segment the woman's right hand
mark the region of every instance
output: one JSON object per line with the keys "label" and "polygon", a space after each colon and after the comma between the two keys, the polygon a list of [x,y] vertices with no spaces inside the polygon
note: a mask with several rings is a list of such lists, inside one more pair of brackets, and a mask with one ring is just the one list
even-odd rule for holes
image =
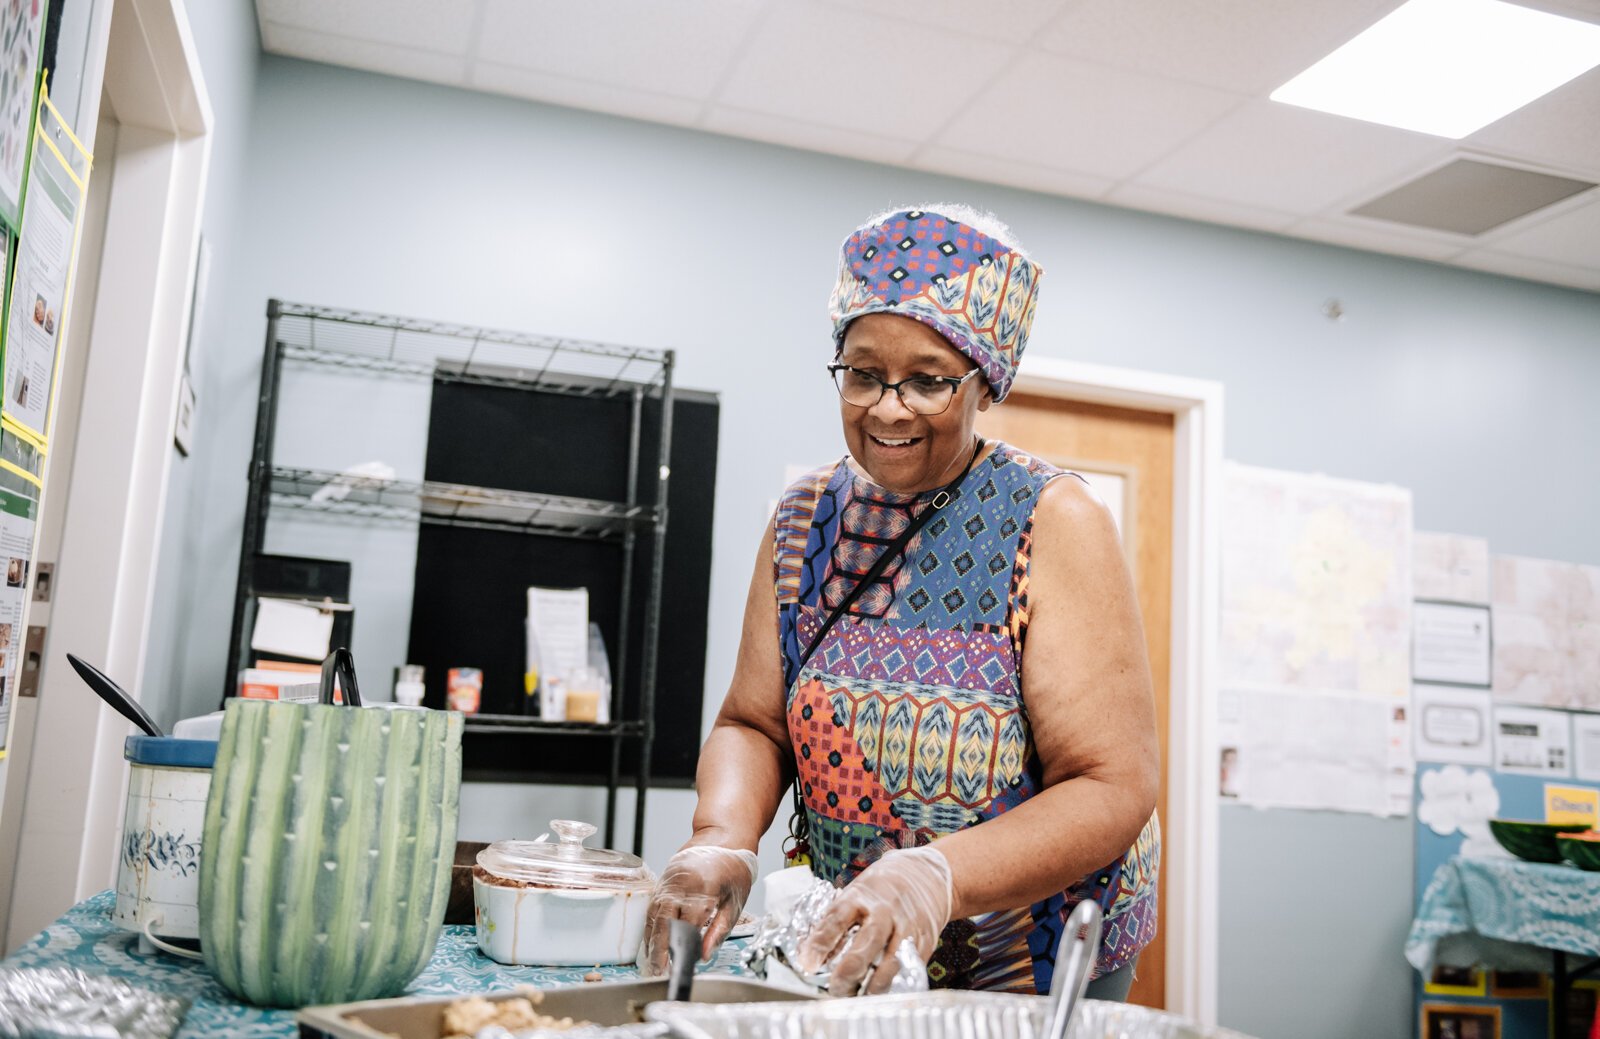
{"label": "woman's right hand", "polygon": [[752,889],[758,870],[755,852],[711,845],[691,845],[680,850],[668,862],[653,889],[640,969],[644,977],[659,976],[666,973],[672,919],[685,919],[703,929],[702,960],[710,959],[739,918]]}

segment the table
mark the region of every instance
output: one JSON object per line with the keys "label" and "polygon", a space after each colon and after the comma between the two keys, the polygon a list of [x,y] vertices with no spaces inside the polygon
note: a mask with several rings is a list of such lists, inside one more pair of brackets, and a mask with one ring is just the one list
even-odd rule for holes
{"label": "table", "polygon": [[[1508,858],[1464,858],[1457,856],[1438,868],[1426,889],[1405,946],[1406,957],[1419,971],[1430,972],[1435,964],[1551,973],[1556,1039],[1567,1039],[1564,1010],[1571,982],[1600,968],[1600,873],[1587,873],[1568,866],[1534,863]],[[1569,970],[1569,955],[1588,960],[1581,966]]]}
{"label": "table", "polygon": [[[295,1011],[258,1008],[239,1002],[216,981],[202,963],[157,952],[140,953],[138,935],[117,928],[110,920],[116,896],[109,890],[75,905],[57,921],[0,963],[0,967],[74,967],[91,974],[110,975],[146,989],[192,1001],[178,1037],[224,1036],[237,1039],[273,1039],[296,1036]],[[542,987],[581,982],[593,967],[505,967],[479,953],[472,926],[446,926],[442,930],[433,959],[406,991],[405,995],[442,996],[478,993],[529,984]],[[743,973],[737,958],[743,942],[728,942],[721,948],[714,963],[702,969],[714,973]],[[598,967],[605,979],[636,978],[636,967]]]}

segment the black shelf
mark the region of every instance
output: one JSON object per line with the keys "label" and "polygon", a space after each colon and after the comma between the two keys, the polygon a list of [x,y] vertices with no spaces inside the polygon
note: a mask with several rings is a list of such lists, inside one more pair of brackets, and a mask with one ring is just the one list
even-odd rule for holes
{"label": "black shelf", "polygon": [[650,506],[427,481],[422,483],[351,476],[334,472],[273,466],[270,470],[271,505],[340,517],[421,522],[565,537],[615,539],[630,531],[647,531],[659,520],[659,509]]}
{"label": "black shelf", "polygon": [[[234,695],[236,673],[252,659],[249,642],[259,594],[256,567],[265,547],[268,519],[280,509],[348,522],[413,523],[609,543],[618,551],[614,675],[609,723],[552,722],[515,715],[467,715],[466,732],[497,738],[598,738],[607,746],[605,845],[613,846],[618,787],[626,773],[635,788],[633,852],[642,853],[645,799],[651,776],[673,414],[672,352],[269,300],[265,343],[223,698]],[[436,384],[467,384],[599,400],[562,400],[563,405],[626,410],[626,454],[604,470],[616,474],[616,501],[434,481],[377,480],[322,470],[274,465],[273,450],[280,407],[282,370],[289,364],[323,369],[330,376],[429,380]],[[643,450],[648,402],[651,451]],[[614,551],[573,545],[570,552]],[[624,773],[623,745],[632,759]]]}
{"label": "black shelf", "polygon": [[471,733],[557,734],[599,736],[630,736],[643,734],[645,726],[641,721],[629,720],[600,723],[557,721],[545,721],[536,717],[494,714],[469,714],[465,716],[465,731]]}

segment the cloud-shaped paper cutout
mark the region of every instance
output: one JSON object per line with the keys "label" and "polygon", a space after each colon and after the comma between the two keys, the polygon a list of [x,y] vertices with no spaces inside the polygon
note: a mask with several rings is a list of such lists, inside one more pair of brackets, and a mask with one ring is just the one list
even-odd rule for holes
{"label": "cloud-shaped paper cutout", "polygon": [[1488,829],[1488,820],[1499,812],[1500,799],[1488,770],[1465,769],[1458,765],[1448,765],[1441,769],[1424,773],[1420,783],[1422,799],[1417,811],[1417,818],[1440,836],[1448,836],[1460,832],[1466,838],[1461,850],[1461,855],[1470,857],[1504,854]]}

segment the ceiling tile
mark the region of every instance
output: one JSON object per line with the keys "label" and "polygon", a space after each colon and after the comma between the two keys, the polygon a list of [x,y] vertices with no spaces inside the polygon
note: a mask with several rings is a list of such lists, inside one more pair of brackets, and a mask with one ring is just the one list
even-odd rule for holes
{"label": "ceiling tile", "polygon": [[1600,292],[1600,269],[1577,267],[1485,250],[1475,250],[1450,261],[1454,265],[1499,274]]}
{"label": "ceiling tile", "polygon": [[1221,201],[1177,191],[1153,188],[1134,183],[1119,186],[1107,194],[1105,201],[1111,204],[1202,221],[1269,231],[1280,231],[1292,224],[1296,215],[1241,203]]}
{"label": "ceiling tile", "polygon": [[923,140],[934,134],[963,103],[1002,68],[1012,49],[999,44],[975,40],[950,32],[861,13],[793,1],[777,7],[758,30],[719,96],[719,101],[735,107],[902,139]]}
{"label": "ceiling tile", "polygon": [[1586,200],[1523,229],[1495,238],[1491,247],[1494,252],[1512,254],[1533,259],[1600,270],[1600,191],[1592,190],[1582,197]]}
{"label": "ceiling tile", "polygon": [[1474,148],[1533,160],[1561,171],[1600,178],[1600,68],[1596,68],[1469,136],[1463,143]]}
{"label": "ceiling tile", "polygon": [[904,164],[917,146],[916,142],[813,124],[762,113],[750,112],[726,106],[717,106],[705,115],[698,125],[713,132],[797,148],[889,164]]}
{"label": "ceiling tile", "polygon": [[1036,44],[1046,50],[1131,70],[1244,93],[1266,92],[1277,87],[1362,31],[1398,5],[1400,0],[1215,0],[1175,3],[1170,0],[1090,0],[1074,5],[1042,34]]}
{"label": "ceiling tile", "polygon": [[1369,251],[1409,256],[1431,260],[1446,260],[1463,252],[1463,243],[1443,236],[1420,231],[1414,234],[1394,231],[1372,226],[1360,218],[1346,217],[1342,218],[1318,218],[1297,222],[1287,230],[1290,235]]}
{"label": "ceiling tile", "polygon": [[443,53],[464,55],[471,41],[473,22],[478,0],[264,0],[255,0],[260,21],[320,34],[334,34],[356,40],[390,44]]}
{"label": "ceiling tile", "polygon": [[1098,199],[1116,183],[1109,179],[1044,167],[1025,162],[999,157],[992,153],[973,153],[934,145],[918,153],[910,164],[916,168],[972,180],[1085,199]]}
{"label": "ceiling tile", "polygon": [[1313,216],[1330,205],[1373,196],[1429,160],[1449,154],[1455,142],[1260,100],[1250,102],[1138,176],[1139,184]]}
{"label": "ceiling tile", "polygon": [[698,116],[702,106],[700,101],[579,80],[479,61],[469,72],[469,85],[477,89],[559,105],[669,124],[686,125],[693,123]]}
{"label": "ceiling tile", "polygon": [[1000,157],[1115,179],[1132,175],[1200,131],[1243,100],[1237,95],[1148,77],[1050,55],[1029,54],[963,110],[938,138],[938,144],[968,152],[988,152]]}
{"label": "ceiling tile", "polygon": [[418,80],[459,86],[463,84],[466,65],[465,58],[404,47],[328,34],[319,31],[294,28],[268,22],[262,24],[262,43],[265,50],[271,53]]}
{"label": "ceiling tile", "polygon": [[[1021,45],[1025,43],[1066,5],[1068,0],[985,0],[981,4],[968,0],[918,0],[912,20],[919,24],[954,30],[968,36]],[[824,0],[829,6],[888,16],[902,21],[906,20],[907,5],[901,0]]]}
{"label": "ceiling tile", "polygon": [[609,0],[603,3],[514,0],[487,0],[477,54],[484,61],[639,90],[706,99],[720,80],[762,7],[756,0],[697,0],[693,4],[659,3],[648,0]]}

